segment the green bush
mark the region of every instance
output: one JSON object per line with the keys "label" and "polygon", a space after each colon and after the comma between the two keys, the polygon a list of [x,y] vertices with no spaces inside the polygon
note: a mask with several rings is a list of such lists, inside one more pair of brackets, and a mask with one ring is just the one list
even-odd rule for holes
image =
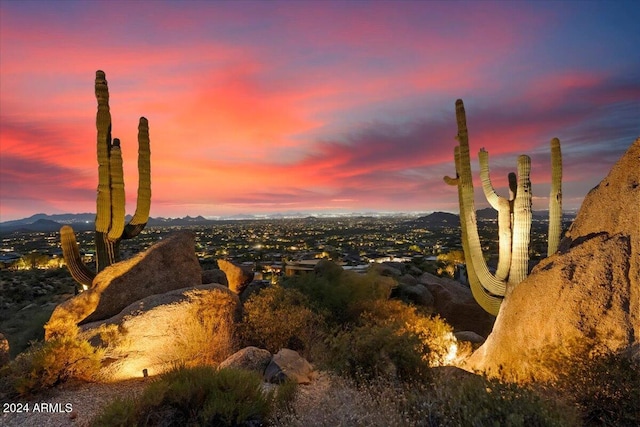
{"label": "green bush", "polygon": [[311,306],[319,313],[326,313],[328,321],[335,325],[339,325],[352,322],[356,322],[366,303],[375,300],[387,300],[392,288],[397,285],[394,280],[371,271],[366,274],[360,274],[331,266],[325,266],[325,268],[315,272],[287,278],[282,283],[283,287],[296,289],[308,296]]}
{"label": "green bush", "polygon": [[365,304],[359,322],[364,325],[374,325],[391,327],[399,333],[408,333],[416,335],[422,344],[417,350],[421,352],[422,357],[427,359],[430,366],[437,366],[452,362],[458,344],[453,334],[453,328],[438,316],[432,316],[419,313],[416,308],[397,300],[375,300]]}
{"label": "green bush", "polygon": [[428,425],[439,426],[535,426],[575,426],[579,425],[575,410],[561,401],[557,401],[526,386],[486,379],[478,376],[468,374],[454,379],[437,376],[434,384],[427,389],[418,387],[407,388],[407,406],[405,410],[410,419],[428,419]]}
{"label": "green bush", "polygon": [[346,375],[357,380],[370,380],[374,378],[384,378],[405,380],[428,377],[429,368],[427,360],[424,356],[429,350],[416,334],[408,331],[400,331],[392,326],[370,325],[364,325],[341,331],[329,340],[328,367],[342,375]]}
{"label": "green bush", "polygon": [[101,351],[94,348],[88,342],[75,338],[61,338],[50,341],[34,343],[30,349],[20,354],[6,366],[1,369],[1,381],[4,389],[8,391],[8,396],[27,396],[57,385],[70,379],[95,380],[100,369]]}
{"label": "green bush", "polygon": [[558,378],[552,386],[563,398],[573,403],[581,410],[583,425],[624,426],[637,426],[640,422],[640,361],[617,353],[599,348],[595,348],[587,353],[584,351],[565,358],[555,365],[559,368],[557,372]]}
{"label": "green bush", "polygon": [[322,316],[312,311],[309,307],[308,297],[296,289],[287,289],[274,285],[251,296],[244,305],[244,317],[240,329],[246,344],[264,348],[275,354],[282,348],[288,348],[298,351],[306,357],[310,356],[315,346],[321,344],[323,337],[324,321]]}
{"label": "green bush", "polygon": [[191,425],[228,426],[259,425],[265,421],[270,412],[274,394],[262,392],[262,378],[257,374],[246,370],[226,369],[217,370],[207,366],[189,368],[182,367],[166,373],[149,385],[138,398],[123,400],[117,400],[106,407],[91,423],[95,426],[174,426]]}

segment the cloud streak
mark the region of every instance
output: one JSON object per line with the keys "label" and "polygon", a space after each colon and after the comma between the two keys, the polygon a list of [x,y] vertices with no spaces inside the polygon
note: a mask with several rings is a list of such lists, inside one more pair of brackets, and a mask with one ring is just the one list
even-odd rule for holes
{"label": "cloud streak", "polygon": [[[222,2],[202,3],[121,1],[113,8],[99,1],[59,3],[33,1],[1,3],[0,49],[4,54],[0,69],[0,188],[2,221],[30,215],[36,211],[85,211],[94,209],[96,183],[94,70],[105,69],[109,81],[114,135],[122,139],[127,197],[132,204],[136,193],[136,125],[141,114],[149,118],[152,156],[152,216],[219,215],[281,211],[350,210],[418,211],[457,210],[456,192],[442,183],[442,175],[453,173],[454,101],[463,97],[467,111],[474,171],[480,147],[487,148],[498,187],[506,187],[506,174],[515,168],[517,154],[532,155],[534,192],[545,203],[550,178],[548,141],[556,135],[563,142],[565,207],[576,208],[588,190],[600,180],[640,132],[640,61],[629,39],[640,39],[640,31],[628,16],[640,10],[634,2],[622,2],[617,10],[599,2],[583,8],[569,2],[550,9],[533,3],[475,2],[405,2],[396,7],[386,2]],[[620,22],[614,29],[607,22]]]}

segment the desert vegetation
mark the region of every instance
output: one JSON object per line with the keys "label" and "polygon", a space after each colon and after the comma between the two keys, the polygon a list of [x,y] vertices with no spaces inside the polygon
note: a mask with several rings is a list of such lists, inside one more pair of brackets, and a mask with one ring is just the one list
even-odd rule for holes
{"label": "desert vegetation", "polygon": [[[328,262],[320,265],[315,272],[289,278],[255,293],[245,303],[242,318],[233,333],[227,326],[217,329],[202,305],[194,306],[191,335],[182,337],[184,345],[196,338],[200,347],[199,358],[154,378],[139,396],[107,402],[92,424],[101,426],[166,425],[268,425],[291,426],[318,425],[419,426],[494,425],[572,426],[587,425],[633,425],[640,418],[640,403],[632,397],[640,395],[640,365],[624,355],[596,348],[593,343],[583,343],[580,354],[562,352],[551,348],[539,355],[554,380],[517,383],[506,377],[489,379],[456,368],[471,350],[453,337],[451,326],[439,317],[390,296],[395,280],[375,272],[364,275],[343,270]],[[99,381],[101,350],[78,337],[37,342],[2,369],[1,381],[4,400],[37,395],[68,380]],[[249,344],[275,352],[282,348],[293,348],[312,362],[320,374],[310,385],[296,385],[289,382],[279,385],[266,384],[256,372],[215,368],[221,360],[235,350]],[[113,340],[117,332],[105,327],[103,341]],[[205,329],[213,331],[212,337],[202,341]]]}

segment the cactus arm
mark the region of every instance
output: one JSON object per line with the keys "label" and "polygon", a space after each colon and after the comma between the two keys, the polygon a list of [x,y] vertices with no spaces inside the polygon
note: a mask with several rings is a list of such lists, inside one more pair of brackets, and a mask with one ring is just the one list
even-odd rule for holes
{"label": "cactus arm", "polygon": [[511,268],[509,276],[509,284],[517,284],[526,278],[528,273],[529,249],[532,214],[531,208],[532,204],[532,198],[530,177],[531,163],[529,156],[523,155],[518,157],[518,186],[516,196],[514,203],[514,215],[513,238]]}
{"label": "cactus arm", "polygon": [[561,236],[562,230],[561,222],[562,218],[562,160],[560,142],[558,138],[551,139],[551,152],[552,178],[549,202],[549,216],[548,245],[547,256],[551,255],[557,251]]}
{"label": "cactus arm", "polygon": [[459,186],[459,174],[460,152],[460,148],[457,144],[454,148],[454,162],[456,170],[456,177],[454,178],[447,176],[443,177],[444,182],[448,185],[455,186]]}
{"label": "cactus arm", "polygon": [[[467,274],[472,294],[476,302],[487,312],[494,316],[497,316],[502,300],[499,296],[491,295],[483,286],[477,274],[470,254],[469,241],[467,237],[467,226],[466,222],[461,220],[461,228],[463,251],[465,254],[465,260],[467,267]],[[461,219],[466,217],[465,208],[463,203],[462,190],[461,186],[458,186],[458,195]],[[460,159],[458,146],[456,146],[455,154],[456,162],[456,170],[459,170],[459,165]]]}
{"label": "cactus arm", "polygon": [[88,269],[81,259],[79,250],[74,232],[71,226],[66,225],[60,228],[61,244],[64,258],[67,266],[73,278],[80,284],[89,288],[91,287],[95,274],[95,273]]}
{"label": "cactus arm", "polygon": [[500,202],[499,201],[502,197],[497,194],[491,182],[490,178],[489,163],[488,159],[489,153],[483,148],[478,152],[478,157],[480,168],[480,175],[483,191],[486,198],[489,203],[495,210],[499,210],[500,206]]}
{"label": "cactus arm", "polygon": [[492,294],[497,295],[504,295],[506,287],[506,281],[498,279],[489,272],[482,253],[477,227],[475,211],[474,192],[471,172],[468,136],[464,106],[461,100],[456,100],[456,114],[458,129],[458,140],[460,143],[460,151],[459,174],[460,202],[463,206],[461,210],[461,222],[465,222],[468,251],[465,251],[465,258],[466,262],[471,261],[476,274],[483,287]]}
{"label": "cactus arm", "polygon": [[97,199],[96,228],[97,232],[108,233],[111,223],[111,193],[109,164],[109,160],[111,145],[111,118],[109,104],[109,98],[108,87],[104,71],[99,70],[96,72],[95,85],[95,93],[98,104],[96,117],[97,139],[97,149],[98,171],[99,178]]}
{"label": "cactus arm", "polygon": [[120,239],[123,233],[125,218],[125,196],[122,158],[119,139],[115,138],[111,147],[110,158],[111,206],[111,225],[107,236],[109,240],[115,241]]}
{"label": "cactus arm", "polygon": [[490,179],[488,153],[484,148],[479,151],[480,176],[485,197],[492,207],[498,211],[499,249],[499,253],[498,264],[495,276],[499,280],[503,281],[508,278],[511,262],[512,229],[511,218],[511,205],[509,200],[498,195],[495,191]]}
{"label": "cactus arm", "polygon": [[127,239],[137,236],[144,228],[147,224],[150,210],[151,191],[150,176],[150,143],[148,122],[146,118],[141,117],[139,121],[138,132],[138,144],[139,148],[138,157],[138,170],[139,178],[137,200],[136,210],[134,215],[130,222],[125,228],[122,238]]}

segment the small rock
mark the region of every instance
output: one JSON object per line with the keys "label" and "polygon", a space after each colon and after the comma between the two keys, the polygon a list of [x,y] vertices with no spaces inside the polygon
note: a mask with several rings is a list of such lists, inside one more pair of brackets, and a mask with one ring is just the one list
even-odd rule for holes
{"label": "small rock", "polygon": [[244,348],[233,354],[219,364],[219,369],[228,368],[234,368],[250,370],[260,373],[262,375],[272,359],[272,355],[268,350],[259,348],[252,346]]}
{"label": "small rock", "polygon": [[299,384],[310,384],[315,377],[312,365],[295,351],[288,349],[281,349],[271,360],[264,373],[264,378],[267,382],[279,384],[284,382],[288,379],[294,381]]}
{"label": "small rock", "polygon": [[459,341],[466,341],[475,344],[480,344],[484,343],[486,339],[480,335],[472,331],[462,331],[454,333],[455,338]]}

